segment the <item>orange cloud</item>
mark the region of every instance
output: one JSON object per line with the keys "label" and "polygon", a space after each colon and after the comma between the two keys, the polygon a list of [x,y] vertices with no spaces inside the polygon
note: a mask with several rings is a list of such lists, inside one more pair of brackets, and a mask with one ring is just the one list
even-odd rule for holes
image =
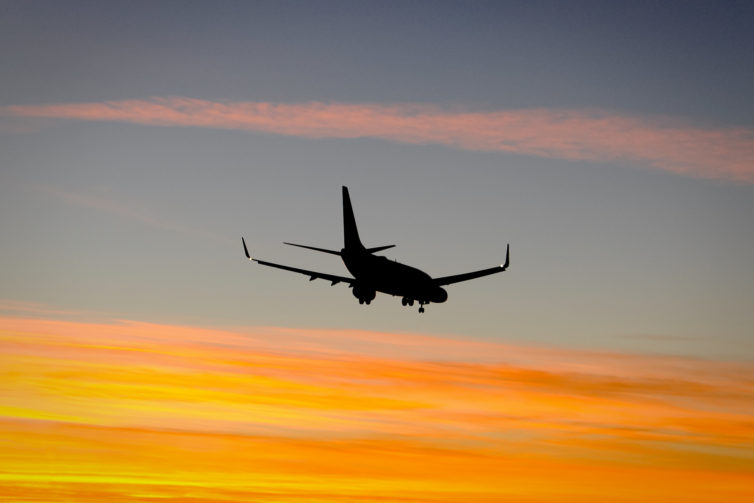
{"label": "orange cloud", "polygon": [[199,501],[333,501],[501,501],[636,501],[660,498],[667,501],[751,500],[754,369],[750,364],[529,347],[410,334],[255,327],[226,330],[129,322],[91,323],[7,317],[0,317],[0,498],[50,500],[66,495],[71,501],[148,500],[158,497]]}
{"label": "orange cloud", "polygon": [[663,117],[639,117],[598,110],[536,109],[489,112],[474,112],[413,104],[391,105],[310,103],[302,104],[213,101],[176,97],[96,103],[12,106],[1,109],[2,113],[13,116],[59,118],[98,121],[115,121],[166,126],[191,126],[256,131],[312,138],[355,138],[368,137],[415,144],[441,144],[469,150],[510,152],[545,157],[593,161],[625,160],[684,175],[754,183],[754,131],[746,128],[706,128],[685,124]]}

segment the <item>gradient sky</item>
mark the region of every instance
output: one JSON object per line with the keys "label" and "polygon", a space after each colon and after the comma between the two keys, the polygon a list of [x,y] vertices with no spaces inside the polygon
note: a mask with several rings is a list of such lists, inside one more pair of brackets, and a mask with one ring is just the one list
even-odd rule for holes
{"label": "gradient sky", "polygon": [[[46,443],[75,469],[64,482],[74,484],[98,458],[123,458],[123,430],[154,455],[146,465],[125,461],[111,472],[127,485],[143,479],[163,459],[179,460],[186,449],[213,450],[217,464],[266,462],[260,458],[234,458],[227,442],[269,442],[270,448],[322,461],[290,496],[341,494],[384,477],[417,497],[439,478],[402,468],[397,458],[425,464],[437,454],[445,474],[494,459],[498,470],[526,458],[508,494],[520,496],[536,485],[535,467],[559,471],[579,460],[594,471],[605,458],[615,462],[603,475],[607,485],[647,476],[647,487],[662,487],[648,472],[672,467],[672,481],[697,480],[712,492],[688,486],[686,501],[712,501],[717,488],[736,488],[741,474],[751,476],[752,459],[737,447],[751,447],[754,304],[754,4],[741,2],[193,2],[1,1],[0,6],[0,329],[3,345],[2,430],[14,447],[2,454],[18,468],[4,480],[53,482],[51,473],[23,460]],[[336,257],[284,246],[282,240],[338,249],[342,244],[340,185],[349,186],[361,237],[368,247],[396,243],[385,255],[439,276],[495,266],[511,244],[511,268],[502,274],[448,287],[448,303],[429,306],[423,316],[380,293],[371,306],[360,306],[347,288],[252,264],[242,256],[241,234],[258,258],[338,274],[347,273]],[[463,470],[426,501],[453,500],[460,494],[495,500],[497,472],[466,479]],[[353,461],[370,456],[396,464],[394,472],[336,473],[330,464],[338,452]],[[228,337],[258,372],[215,364]],[[604,502],[605,489],[583,494],[574,471],[560,479],[562,494]],[[295,467],[281,457],[268,478],[291,490]],[[186,436],[172,452],[158,450],[166,431]],[[84,489],[92,500],[105,497],[107,477]],[[247,403],[238,396],[268,385],[272,391]],[[213,487],[234,487],[238,481],[219,478]],[[112,352],[94,349],[110,336]],[[625,501],[648,498],[639,487]],[[110,446],[97,455],[88,448],[101,442]],[[493,389],[493,404],[478,389]],[[317,477],[334,475],[327,488]]]}

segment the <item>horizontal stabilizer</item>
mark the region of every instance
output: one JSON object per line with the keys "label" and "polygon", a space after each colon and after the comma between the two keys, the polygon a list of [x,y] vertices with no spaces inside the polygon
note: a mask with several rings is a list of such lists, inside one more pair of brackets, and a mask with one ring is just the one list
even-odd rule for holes
{"label": "horizontal stabilizer", "polygon": [[372,253],[376,253],[376,252],[391,248],[397,246],[393,244],[392,245],[388,245],[370,248],[366,249],[367,252]]}
{"label": "horizontal stabilizer", "polygon": [[331,254],[340,256],[341,255],[340,251],[330,250],[316,247],[286,242],[284,242],[284,244],[313,250]]}

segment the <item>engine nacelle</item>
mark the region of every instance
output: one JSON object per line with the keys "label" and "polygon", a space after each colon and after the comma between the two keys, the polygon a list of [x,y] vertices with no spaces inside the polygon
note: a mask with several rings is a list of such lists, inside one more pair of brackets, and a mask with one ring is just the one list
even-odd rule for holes
{"label": "engine nacelle", "polygon": [[368,304],[376,297],[376,292],[374,289],[362,286],[363,285],[354,285],[352,292],[355,297],[358,298],[361,304],[365,303]]}

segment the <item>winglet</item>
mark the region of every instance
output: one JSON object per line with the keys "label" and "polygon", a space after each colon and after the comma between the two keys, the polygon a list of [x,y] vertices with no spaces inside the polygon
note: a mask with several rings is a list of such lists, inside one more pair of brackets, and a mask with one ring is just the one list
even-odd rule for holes
{"label": "winglet", "polygon": [[501,265],[502,270],[505,271],[508,267],[510,262],[509,253],[509,245],[508,243],[506,250],[506,259],[505,263]]}
{"label": "winglet", "polygon": [[249,252],[244,239],[242,236],[242,242],[244,250],[246,256],[249,260],[253,260]]}

